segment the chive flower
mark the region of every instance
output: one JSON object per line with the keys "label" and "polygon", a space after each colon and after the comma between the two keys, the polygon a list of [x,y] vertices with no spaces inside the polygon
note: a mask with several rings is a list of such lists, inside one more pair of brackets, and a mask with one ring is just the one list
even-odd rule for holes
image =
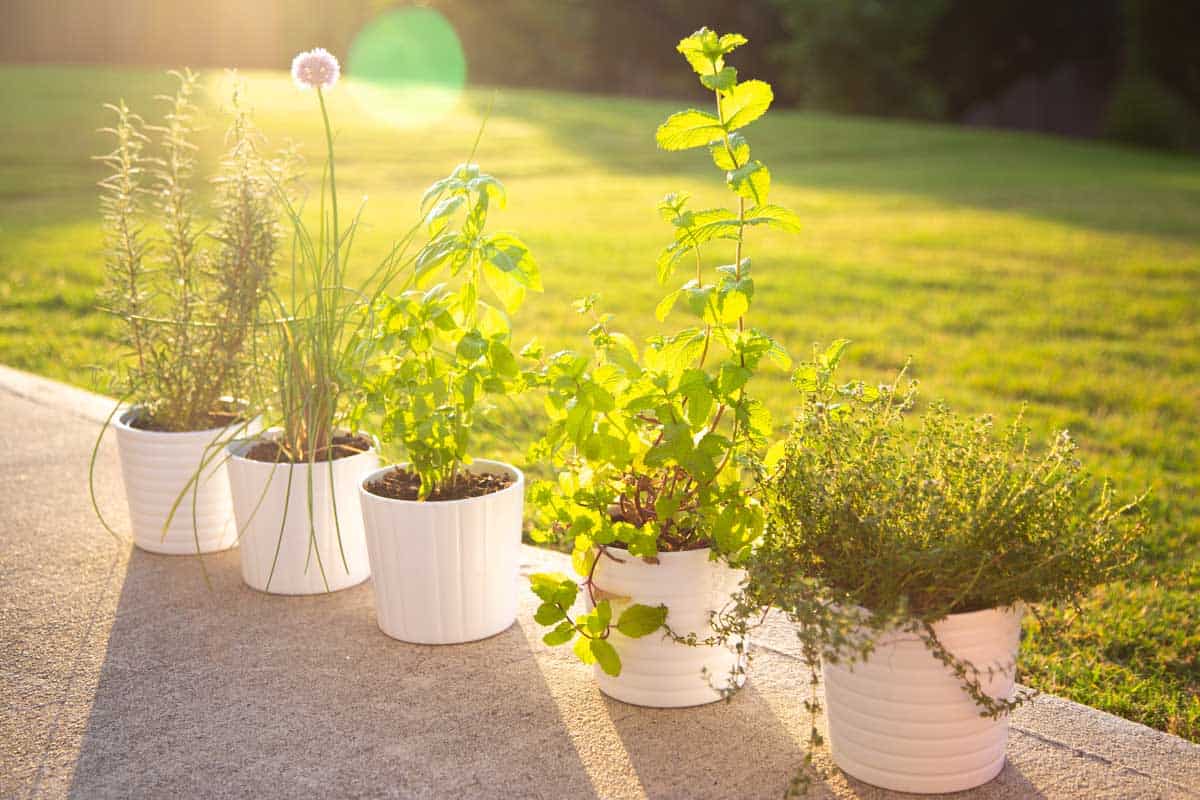
{"label": "chive flower", "polygon": [[330,89],[335,85],[340,76],[340,65],[336,58],[324,48],[316,48],[312,50],[300,53],[293,59],[291,70],[292,77],[296,86],[302,90],[317,89]]}

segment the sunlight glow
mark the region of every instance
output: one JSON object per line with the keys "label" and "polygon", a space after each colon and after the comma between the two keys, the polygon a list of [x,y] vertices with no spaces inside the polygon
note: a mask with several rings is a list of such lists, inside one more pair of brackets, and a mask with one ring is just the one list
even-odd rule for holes
{"label": "sunlight glow", "polygon": [[466,61],[460,41],[453,27],[442,14],[431,8],[409,7],[381,14],[360,30],[351,45],[346,64],[347,86],[363,111],[374,118],[394,126],[407,128],[428,126],[438,121],[455,108],[460,99],[466,78]]}

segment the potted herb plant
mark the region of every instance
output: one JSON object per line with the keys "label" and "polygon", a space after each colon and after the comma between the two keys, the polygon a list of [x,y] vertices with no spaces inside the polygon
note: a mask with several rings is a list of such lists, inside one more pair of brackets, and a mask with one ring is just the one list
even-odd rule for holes
{"label": "potted herb plant", "polygon": [[230,445],[228,470],[239,534],[243,581],[259,591],[292,595],[331,592],[361,583],[370,573],[358,496],[359,479],[379,465],[374,440],[352,428],[350,418],[354,389],[352,378],[361,356],[357,349],[359,331],[370,323],[369,302],[373,292],[386,285],[405,262],[402,255],[412,234],[400,240],[359,288],[347,286],[346,274],[361,210],[344,227],[340,215],[332,130],[323,92],[335,86],[341,72],[337,60],[323,49],[298,54],[292,65],[293,80],[301,90],[315,90],[323,121],[327,156],[321,187],[320,223],[313,232],[302,217],[303,211],[284,193],[279,194],[292,228],[291,287],[289,295],[273,294],[272,340],[256,354],[261,378],[257,395],[270,429],[260,437]]}
{"label": "potted herb plant", "polygon": [[[1074,442],[1064,430],[1041,449],[1032,448],[1021,420],[998,432],[989,417],[963,417],[936,403],[920,416],[912,412],[916,385],[836,384],[834,371],[846,343],[840,341],[795,373],[803,402],[791,434],[762,473],[761,494],[767,518],[764,534],[744,566],[749,576],[735,612],[724,618],[726,633],[736,638],[746,634],[744,622],[774,604],[793,618],[814,685],[823,680],[833,761],[852,777],[898,792],[940,793],[964,790],[992,780],[1004,766],[1008,713],[1031,696],[1015,684],[1022,615],[1040,603],[1072,603],[1098,584],[1117,578],[1132,561],[1143,524],[1133,505],[1116,505],[1108,483],[1097,487],[1083,471]],[[814,691],[808,709],[819,711]]]}
{"label": "potted herb plant", "polygon": [[[485,232],[489,208],[504,205],[504,189],[498,181],[467,162],[430,188],[421,204],[430,239],[415,259],[414,289],[378,298],[368,347],[374,354],[359,382],[364,388],[360,413],[379,416],[382,442],[401,444],[408,462],[378,470],[362,481],[361,498],[379,625],[388,636],[413,643],[444,644],[478,640],[506,630],[515,621],[525,484],[522,472],[507,463],[470,458],[471,429],[490,408],[489,398],[519,392],[522,379],[512,347],[508,316],[519,307],[527,290],[541,291],[538,268],[525,245],[512,234]],[[500,300],[500,308],[481,300],[481,288],[487,285]],[[432,285],[448,272],[451,282]]]}
{"label": "potted herb plant", "polygon": [[[705,149],[736,199],[734,208],[691,209],[687,194],[668,194],[657,210],[674,229],[674,239],[658,258],[658,281],[669,284],[681,263],[692,273],[687,281],[675,284],[656,309],[660,322],[676,309],[690,318],[684,329],[650,338],[641,350],[630,337],[612,329],[610,315],[597,315],[590,332],[595,355],[566,351],[543,358],[538,376],[547,393],[550,427],[532,455],[552,461],[558,472],[557,482],[536,484],[530,495],[542,518],[538,536],[569,541],[578,579],[552,574],[532,575],[532,589],[542,601],[535,619],[552,629],[543,638],[552,646],[572,642],[580,660],[593,665],[601,691],[619,700],[648,706],[691,706],[720,699],[725,676],[736,673],[743,645],[712,643],[711,614],[727,604],[741,577],[735,568],[760,532],[764,515],[747,490],[744,468],[771,434],[771,416],[747,385],[765,358],[789,364],[784,348],[752,324],[749,312],[755,289],[745,234],[762,226],[794,233],[800,225],[792,211],[769,203],[770,171],[752,156],[742,130],[766,112],[773,98],[770,85],[758,80],[741,81],[725,57],[747,39],[702,29],[677,45],[714,102],[714,111],[687,110],[672,115],[657,129],[656,142],[664,150]],[[581,614],[572,609],[581,588],[586,608]],[[706,258],[732,259],[709,272]],[[595,314],[591,298],[580,303],[579,311]],[[696,644],[692,650],[678,646],[677,639]]]}
{"label": "potted herb plant", "polygon": [[[110,172],[100,185],[106,234],[104,306],[121,321],[127,355],[118,366],[111,388],[122,400],[102,430],[115,429],[135,545],[148,551],[172,554],[213,552],[234,546],[237,539],[222,451],[227,442],[254,431],[256,423],[244,403],[248,383],[247,352],[254,346],[277,255],[279,206],[274,187],[287,182],[288,158],[264,159],[261,138],[242,103],[240,85],[234,89],[226,151],[214,182],[216,201],[215,224],[207,228],[195,197],[196,147],[194,143],[196,74],[173,73],[179,84],[160,125],[150,126],[123,103],[108,106],[116,120],[106,131],[115,141],[114,150],[100,158]],[[95,450],[89,476],[94,476]]]}

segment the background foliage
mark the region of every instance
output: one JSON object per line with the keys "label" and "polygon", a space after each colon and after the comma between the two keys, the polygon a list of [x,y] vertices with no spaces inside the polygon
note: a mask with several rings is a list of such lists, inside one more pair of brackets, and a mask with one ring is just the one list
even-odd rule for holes
{"label": "background foliage", "polygon": [[[1200,72],[1193,51],[1200,34],[1200,5],[1176,0],[911,0],[744,0],[736,4],[715,0],[430,0],[421,4],[443,12],[462,37],[472,83],[647,96],[682,96],[690,86],[671,58],[678,39],[701,26],[743,32],[755,45],[738,63],[744,73],[773,77],[781,104],[890,116],[914,116],[1114,138],[1154,146],[1200,148]],[[384,0],[216,0],[206,3],[163,0],[13,0],[5,6],[5,25],[0,28],[0,61],[90,62],[204,66],[277,67],[296,52],[319,44],[344,57],[356,32],[380,11],[414,4]]]}

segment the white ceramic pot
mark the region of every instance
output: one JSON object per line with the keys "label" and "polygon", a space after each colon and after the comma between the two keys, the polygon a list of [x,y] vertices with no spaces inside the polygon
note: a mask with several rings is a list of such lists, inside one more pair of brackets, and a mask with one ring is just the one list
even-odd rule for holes
{"label": "white ceramic pot", "polygon": [[[657,565],[629,555],[626,550],[610,547],[600,555],[592,578],[596,588],[611,601],[614,622],[623,609],[634,603],[668,607],[667,623],[679,636],[695,633],[698,641],[714,636],[710,614],[723,608],[736,591],[744,574],[710,558],[710,549],[659,553]],[[613,629],[609,639],[621,658],[621,674],[613,678],[597,666],[593,670],[600,689],[614,699],[641,706],[666,708],[695,706],[723,699],[718,689],[727,685],[738,658],[735,648],[711,645],[693,646],[676,643],[664,633],[656,632],[634,640]]]}
{"label": "white ceramic pot", "polygon": [[[226,471],[224,447],[233,435],[248,436],[258,432],[257,421],[240,430],[238,426],[190,432],[162,432],[138,429],[130,425],[137,409],[128,409],[113,420],[134,542],[141,549],[157,553],[177,555],[215,552],[230,548],[238,542]],[[199,480],[191,480],[200,472]]]}
{"label": "white ceramic pot", "polygon": [[228,470],[240,540],[241,570],[245,583],[255,589],[273,594],[294,595],[317,594],[351,587],[368,579],[370,571],[359,503],[359,483],[365,474],[379,467],[376,447],[363,453],[314,464],[271,463],[248,459],[242,455],[254,443],[248,442],[231,446]]}
{"label": "white ceramic pot", "polygon": [[[849,775],[878,787],[909,793],[944,793],[968,790],[992,780],[1003,768],[1008,729],[1008,716],[995,720],[980,716],[980,709],[946,666],[936,660],[916,634],[895,632],[880,635],[868,660],[853,664],[822,664],[831,752],[835,763]],[[1007,608],[952,615],[932,627],[948,652],[975,665],[985,692],[996,698],[1012,697],[1023,609]]]}
{"label": "white ceramic pot", "polygon": [[418,502],[381,497],[366,490],[365,484],[393,468],[389,467],[370,474],[361,481],[361,502],[375,595],[378,625],[385,634],[402,641],[424,644],[446,644],[468,642],[492,636],[510,627],[516,619],[525,477],[519,470],[505,463],[479,459],[467,468],[474,472],[503,472],[515,478],[511,486],[487,495],[459,500]]}

